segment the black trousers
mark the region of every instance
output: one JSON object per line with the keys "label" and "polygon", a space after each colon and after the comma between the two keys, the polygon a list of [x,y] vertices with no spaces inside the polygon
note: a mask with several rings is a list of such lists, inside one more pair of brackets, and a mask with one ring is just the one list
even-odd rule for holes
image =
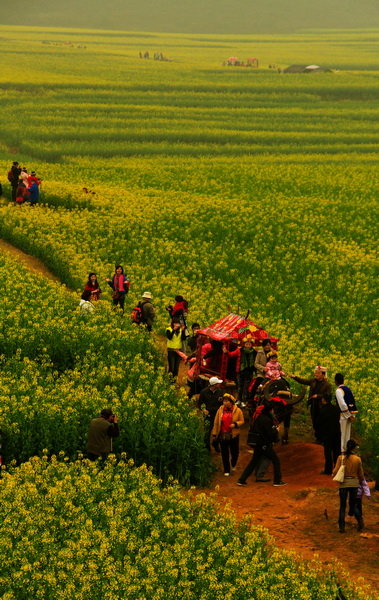
{"label": "black trousers", "polygon": [[233,439],[233,437],[229,440],[220,440],[221,455],[224,469],[224,473],[230,473],[231,467],[235,467],[237,463],[239,454],[239,435],[236,435]]}
{"label": "black trousers", "polygon": [[179,370],[180,361],[181,359],[179,355],[177,354],[175,350],[169,349],[168,350],[168,373],[172,374],[173,378],[176,378],[178,374]]}
{"label": "black trousers", "polygon": [[125,298],[126,294],[120,294],[118,298],[114,299],[113,300],[113,305],[115,306],[119,305],[123,312],[124,310]]}
{"label": "black trousers", "polygon": [[345,526],[345,515],[346,511],[347,497],[349,500],[349,514],[354,515],[358,522],[362,519],[361,504],[356,502],[357,498],[357,494],[358,488],[354,487],[349,487],[345,488],[340,488],[339,491],[340,500],[339,521],[338,521],[340,529]]}
{"label": "black trousers", "polygon": [[247,368],[239,372],[238,377],[238,402],[247,402],[248,391],[248,387],[253,377],[254,373],[254,368]]}
{"label": "black trousers", "polygon": [[337,459],[340,453],[340,437],[336,440],[327,440],[323,442],[324,450],[324,459],[325,457],[324,472],[327,474],[332,474],[333,468],[337,461]]}
{"label": "black trousers", "polygon": [[245,468],[242,474],[238,480],[243,483],[247,481],[246,480],[256,468],[259,464],[262,458],[265,457],[269,459],[272,462],[274,470],[274,483],[279,483],[281,480],[281,472],[280,461],[273,448],[271,444],[266,446],[256,446],[255,448],[253,457]]}

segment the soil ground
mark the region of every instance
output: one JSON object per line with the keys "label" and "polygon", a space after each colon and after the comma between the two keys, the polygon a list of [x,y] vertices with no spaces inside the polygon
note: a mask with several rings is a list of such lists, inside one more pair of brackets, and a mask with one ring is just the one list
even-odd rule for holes
{"label": "soil ground", "polygon": [[[229,477],[223,475],[220,455],[212,451],[213,460],[217,469],[210,487],[201,491],[207,493],[217,490],[221,503],[228,500],[239,518],[250,517],[251,523],[266,527],[279,547],[294,551],[306,559],[311,559],[318,555],[327,567],[335,558],[343,563],[352,578],[362,577],[375,591],[378,587],[379,547],[379,492],[372,491],[371,499],[363,498],[363,509],[365,529],[359,534],[353,517],[346,517],[346,534],[340,534],[337,526],[339,502],[337,486],[330,477],[319,474],[323,467],[323,450],[321,446],[314,444],[305,432],[304,425],[295,415],[294,426],[290,434],[290,444],[276,447],[281,463],[283,478],[288,485],[278,488],[273,487],[272,482],[256,483],[254,475],[249,478],[247,488],[235,485],[238,477],[251,457],[246,442],[247,426],[241,431],[241,450],[236,472]],[[0,250],[9,254],[35,272],[57,281],[56,277],[37,259],[0,240]],[[185,369],[182,363],[179,379],[181,383],[185,384]],[[156,336],[163,353],[165,346],[165,338]],[[273,478],[270,469],[267,476]]]}

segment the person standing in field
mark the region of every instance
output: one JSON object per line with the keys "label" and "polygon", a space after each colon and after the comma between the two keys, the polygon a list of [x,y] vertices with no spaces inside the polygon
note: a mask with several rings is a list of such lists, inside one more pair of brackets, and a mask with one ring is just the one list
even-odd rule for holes
{"label": "person standing in field", "polygon": [[112,294],[113,305],[115,306],[119,305],[120,309],[124,312],[125,298],[129,291],[130,282],[126,275],[122,265],[115,265],[115,272],[112,279],[107,278],[106,281],[109,284],[113,291]]}
{"label": "person standing in field", "polygon": [[88,279],[84,289],[84,291],[90,291],[92,295],[92,300],[93,300],[97,301],[100,297],[100,295],[102,291],[99,284],[97,277],[97,274],[94,272],[90,272],[88,276]]}
{"label": "person standing in field", "polygon": [[240,428],[244,423],[244,417],[240,408],[235,405],[235,400],[233,396],[225,393],[222,397],[223,404],[218,410],[215,417],[212,432],[214,440],[218,439],[220,444],[224,473],[225,476],[229,476],[231,471],[235,471],[239,455],[239,450]]}
{"label": "person standing in field", "polygon": [[96,460],[100,458],[106,459],[108,455],[112,452],[112,440],[119,436],[118,418],[113,413],[111,409],[103,409],[98,417],[91,420],[88,431],[87,452],[87,457],[91,460]]}
{"label": "person standing in field", "polygon": [[187,359],[186,355],[181,350],[183,341],[186,339],[185,326],[178,318],[173,318],[170,325],[166,330],[167,346],[168,369],[168,373],[171,374],[174,380],[176,379],[178,375],[180,362],[181,358]]}
{"label": "person standing in field", "polygon": [[310,408],[310,412],[314,431],[317,442],[321,443],[320,436],[317,426],[317,422],[319,414],[322,397],[328,397],[332,396],[332,388],[330,383],[327,379],[327,369],[324,367],[319,365],[315,367],[314,373],[314,377],[307,379],[299,377],[295,375],[290,375],[288,376],[301,384],[309,386],[309,395],[307,404]]}
{"label": "person standing in field", "polygon": [[336,396],[337,403],[340,411],[341,446],[341,452],[345,452],[347,443],[350,438],[351,432],[351,424],[355,419],[355,415],[357,412],[354,396],[350,388],[344,385],[344,375],[338,372],[335,376],[335,384],[337,385]]}
{"label": "person standing in field", "polygon": [[21,172],[18,161],[14,161],[8,173],[8,181],[10,182],[11,186],[11,200],[14,201],[16,200],[17,189],[19,184],[19,180]]}
{"label": "person standing in field", "polygon": [[146,329],[150,332],[152,331],[152,328],[155,317],[155,309],[152,303],[152,295],[150,291],[145,291],[142,296],[142,300],[140,304],[142,313],[141,323],[145,324]]}
{"label": "person standing in field", "polygon": [[343,482],[339,483],[340,508],[339,513],[339,529],[340,533],[345,533],[345,516],[347,500],[349,498],[349,514],[354,515],[358,524],[358,531],[362,530],[364,526],[360,504],[356,502],[357,498],[358,488],[363,484],[364,478],[364,474],[361,459],[352,452],[358,447],[356,441],[351,439],[347,443],[346,451],[339,456],[332,474],[334,478],[342,464],[345,466],[344,477]]}

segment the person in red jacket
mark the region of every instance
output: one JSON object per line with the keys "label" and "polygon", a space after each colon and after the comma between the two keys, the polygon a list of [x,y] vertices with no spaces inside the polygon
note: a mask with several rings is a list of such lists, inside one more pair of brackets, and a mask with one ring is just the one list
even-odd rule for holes
{"label": "person in red jacket", "polygon": [[84,289],[86,291],[90,291],[92,295],[92,300],[98,300],[102,291],[98,282],[97,278],[97,274],[94,272],[90,272],[88,276],[88,279]]}
{"label": "person in red jacket", "polygon": [[125,298],[128,292],[129,292],[130,282],[126,275],[122,265],[115,265],[115,272],[112,279],[107,278],[106,281],[109,284],[113,291],[112,294],[113,301],[113,305],[115,306],[119,305],[122,311],[124,311]]}

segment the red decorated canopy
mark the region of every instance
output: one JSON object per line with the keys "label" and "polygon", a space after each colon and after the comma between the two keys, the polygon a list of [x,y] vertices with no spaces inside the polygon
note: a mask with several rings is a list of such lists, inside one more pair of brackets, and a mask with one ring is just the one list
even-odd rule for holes
{"label": "red decorated canopy", "polygon": [[198,335],[204,335],[209,337],[213,340],[220,341],[233,341],[237,342],[250,334],[252,336],[254,345],[261,345],[261,341],[266,338],[270,340],[274,348],[275,347],[279,339],[268,334],[265,330],[249,320],[236,314],[230,313],[228,315],[213,323],[210,326],[198,331]]}

